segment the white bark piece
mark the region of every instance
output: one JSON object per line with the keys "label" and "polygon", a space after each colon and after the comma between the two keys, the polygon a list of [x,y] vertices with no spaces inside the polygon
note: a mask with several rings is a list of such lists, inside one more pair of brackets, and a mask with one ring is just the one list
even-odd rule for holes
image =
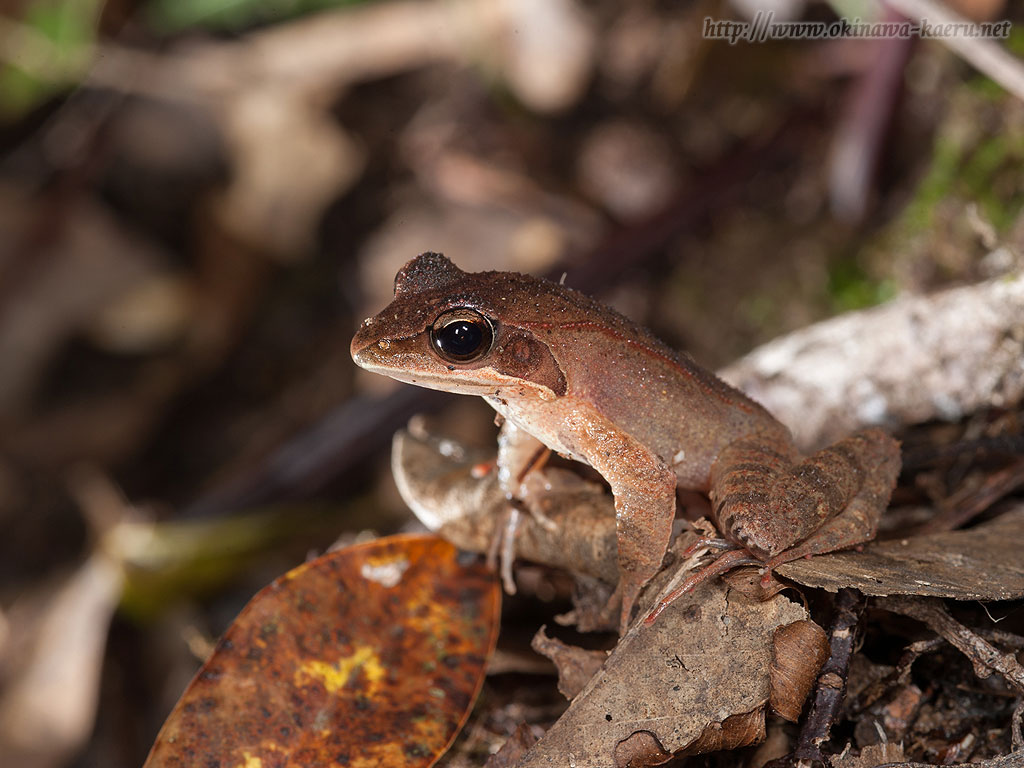
{"label": "white bark piece", "polygon": [[894,427],[937,419],[952,421],[985,407],[1014,407],[1024,395],[1024,275],[1016,274],[927,296],[906,296],[882,306],[833,318],[772,341],[718,372],[721,376],[759,401],[792,430],[799,446],[805,450],[828,444],[867,425]]}

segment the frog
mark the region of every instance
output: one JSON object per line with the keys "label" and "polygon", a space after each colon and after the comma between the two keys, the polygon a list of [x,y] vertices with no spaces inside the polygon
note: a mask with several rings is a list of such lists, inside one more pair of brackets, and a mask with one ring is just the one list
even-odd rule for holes
{"label": "frog", "polygon": [[760,404],[616,310],[564,284],[512,271],[465,272],[441,253],[424,252],[404,265],[396,274],[392,303],[360,325],[351,343],[351,357],[361,368],[418,386],[481,397],[497,412],[500,426],[497,459],[500,484],[510,499],[523,497],[523,478],[540,466],[550,451],[592,467],[607,483],[614,498],[619,582],[608,605],[621,633],[628,631],[640,592],[662,566],[671,539],[679,489],[707,494],[718,536],[699,540],[726,551],[659,601],[643,620],[648,625],[677,598],[704,581],[742,564],[758,564],[766,571],[794,559],[858,546],[873,539],[901,469],[899,442],[880,427],[868,427],[804,457],[788,429]]}

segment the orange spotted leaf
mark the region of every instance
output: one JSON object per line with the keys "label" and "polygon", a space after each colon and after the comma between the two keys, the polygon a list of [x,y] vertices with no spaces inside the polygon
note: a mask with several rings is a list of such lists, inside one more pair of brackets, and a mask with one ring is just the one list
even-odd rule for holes
{"label": "orange spotted leaf", "polygon": [[222,768],[284,768],[288,766],[429,766],[446,751],[465,720],[479,690],[497,634],[500,594],[492,574],[474,560],[464,564],[455,547],[433,535],[393,536],[324,555],[285,574],[254,597],[231,626],[170,715],[154,745],[144,768],[215,766]]}

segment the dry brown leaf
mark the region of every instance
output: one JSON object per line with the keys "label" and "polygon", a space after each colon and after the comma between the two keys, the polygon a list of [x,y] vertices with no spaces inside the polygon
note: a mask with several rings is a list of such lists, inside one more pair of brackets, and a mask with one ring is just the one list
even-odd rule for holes
{"label": "dry brown leaf", "polygon": [[[639,624],[627,633],[600,670],[574,700],[567,711],[520,762],[521,768],[545,765],[606,766],[623,764],[615,759],[621,742],[629,742],[631,759],[635,759],[635,734],[646,732],[643,754],[655,757],[665,753],[694,753],[755,743],[764,737],[764,709],[769,699],[769,674],[775,629],[808,618],[805,609],[780,595],[766,602],[752,602],[718,581],[704,584],[674,604],[650,627]],[[662,574],[658,584],[664,584],[672,574]]]}

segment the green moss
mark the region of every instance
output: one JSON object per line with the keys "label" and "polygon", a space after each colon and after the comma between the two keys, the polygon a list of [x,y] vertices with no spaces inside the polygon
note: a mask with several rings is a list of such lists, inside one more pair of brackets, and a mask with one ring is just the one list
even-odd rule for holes
{"label": "green moss", "polygon": [[[1024,175],[1024,138],[1011,139],[1004,135],[997,135],[979,145],[966,160],[962,174],[965,193],[969,198],[976,200],[985,215],[998,231],[1005,231],[1019,215],[1024,199],[1024,188],[1012,181]],[[1010,184],[1019,187],[1015,190],[1005,189],[997,182],[1004,178],[1011,179]]]}
{"label": "green moss", "polygon": [[927,230],[932,226],[932,216],[935,206],[943,199],[948,196],[957,179],[961,153],[958,143],[949,138],[940,137],[936,142],[931,165],[918,186],[916,194],[906,208],[903,216],[902,227],[910,234]]}
{"label": "green moss", "polygon": [[874,278],[865,271],[857,260],[850,258],[835,263],[829,271],[828,291],[834,314],[877,305],[894,297],[898,291],[895,281],[887,278],[881,279]]}
{"label": "green moss", "polygon": [[67,86],[74,84],[86,71],[90,61],[101,4],[99,0],[35,0],[25,6],[23,14],[13,22],[16,32],[11,50],[7,51],[0,68],[0,117],[16,118]]}
{"label": "green moss", "polygon": [[953,201],[953,209],[961,209],[970,203],[977,203],[984,217],[1000,232],[1006,231],[1020,214],[1024,201],[1024,137],[1001,123],[1006,101],[1013,98],[1000,89],[995,99],[972,83],[953,99],[948,119],[936,138],[930,165],[919,183],[912,199],[894,228],[895,232],[910,237],[939,228],[942,222],[935,221],[935,211],[946,201]]}
{"label": "green moss", "polygon": [[284,20],[335,7],[357,4],[361,0],[150,0],[145,7],[145,18],[154,31],[161,34],[173,34],[192,28],[201,28],[223,30],[237,30]]}

